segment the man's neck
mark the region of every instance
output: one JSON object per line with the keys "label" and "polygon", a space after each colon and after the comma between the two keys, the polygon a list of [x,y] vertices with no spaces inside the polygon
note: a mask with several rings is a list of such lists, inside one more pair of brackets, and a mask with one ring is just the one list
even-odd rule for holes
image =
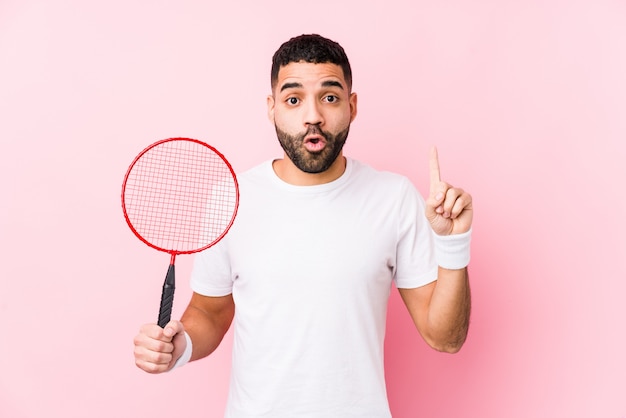
{"label": "man's neck", "polygon": [[286,156],[282,159],[273,160],[273,169],[277,176],[286,183],[297,186],[314,186],[329,183],[339,178],[345,172],[346,166],[346,160],[341,153],[330,167],[326,171],[319,173],[308,173],[301,170]]}

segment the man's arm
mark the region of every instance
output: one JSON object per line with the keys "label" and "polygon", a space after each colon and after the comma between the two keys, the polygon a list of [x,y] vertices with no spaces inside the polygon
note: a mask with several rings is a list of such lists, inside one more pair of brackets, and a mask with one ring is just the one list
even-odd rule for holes
{"label": "man's arm", "polygon": [[180,321],[172,320],[162,329],[156,324],[143,325],[134,340],[135,347],[134,352],[136,366],[149,373],[160,373],[165,372],[173,368],[176,362],[183,354],[187,347],[187,341],[184,334],[188,334],[192,343],[191,360],[195,360],[208,356],[217,348],[228,330],[233,319],[235,308],[232,295],[221,297],[209,297],[194,293],[189,304]]}
{"label": "man's arm", "polygon": [[468,333],[471,305],[471,299],[467,269],[453,270],[444,269],[440,267],[437,280],[427,285],[412,289],[399,289],[400,294],[418,330],[426,342],[433,348],[439,351],[450,353],[455,353],[459,351],[464,343]]}
{"label": "man's arm", "polygon": [[219,345],[230,326],[234,317],[235,307],[232,295],[220,297],[209,297],[194,293],[188,306],[181,319],[185,330],[188,334],[193,342],[192,361],[205,357],[212,353]]}
{"label": "man's arm", "polygon": [[463,190],[441,181],[437,149],[433,147],[430,154],[430,193],[426,202],[425,215],[435,235],[435,257],[439,266],[437,280],[425,286],[413,289],[400,289],[400,293],[418,330],[428,344],[438,350],[453,353],[458,352],[466,339],[469,325],[471,302],[467,265],[469,261],[469,243],[473,216],[472,197]]}

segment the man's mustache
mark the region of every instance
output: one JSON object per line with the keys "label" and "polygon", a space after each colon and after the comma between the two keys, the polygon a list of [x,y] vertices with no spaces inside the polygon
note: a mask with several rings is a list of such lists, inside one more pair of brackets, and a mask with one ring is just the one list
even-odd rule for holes
{"label": "man's mustache", "polygon": [[303,139],[307,136],[312,135],[319,135],[324,137],[327,142],[329,139],[329,135],[322,130],[319,126],[320,125],[314,124],[316,125],[309,125],[306,132],[302,135],[301,134],[301,139]]}

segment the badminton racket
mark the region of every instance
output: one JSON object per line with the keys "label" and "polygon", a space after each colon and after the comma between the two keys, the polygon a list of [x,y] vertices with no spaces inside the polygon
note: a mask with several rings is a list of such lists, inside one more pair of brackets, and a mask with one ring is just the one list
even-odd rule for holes
{"label": "badminton racket", "polygon": [[131,230],[139,239],[152,248],[170,254],[170,262],[163,285],[160,307],[157,324],[163,328],[170,321],[175,290],[175,260],[177,255],[195,253],[213,246],[225,236],[235,219],[239,201],[239,194],[236,176],[230,164],[222,154],[213,147],[198,140],[186,138],[171,138],[156,142],[142,151],[130,165],[124,179],[122,189],[122,207],[125,218]]}

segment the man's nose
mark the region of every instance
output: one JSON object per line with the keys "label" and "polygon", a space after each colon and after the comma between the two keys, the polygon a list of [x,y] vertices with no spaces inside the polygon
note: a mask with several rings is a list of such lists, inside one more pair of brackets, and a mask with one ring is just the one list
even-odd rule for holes
{"label": "man's nose", "polygon": [[314,100],[308,102],[306,106],[304,121],[304,125],[321,125],[323,122],[323,116],[320,108],[320,104]]}

